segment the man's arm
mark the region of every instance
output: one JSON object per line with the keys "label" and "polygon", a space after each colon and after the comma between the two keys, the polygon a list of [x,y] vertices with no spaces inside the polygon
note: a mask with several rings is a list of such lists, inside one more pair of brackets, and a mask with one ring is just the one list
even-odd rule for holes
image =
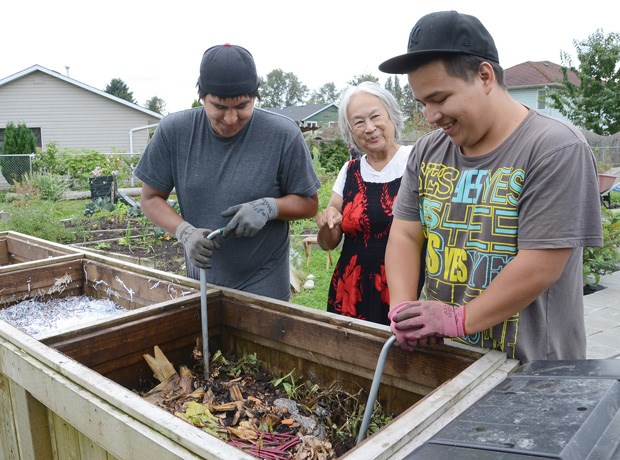
{"label": "man's arm", "polygon": [[162,192],[144,183],[141,190],[141,208],[144,215],[157,225],[174,236],[177,228],[183,221],[180,215],[169,205],[167,201],[169,193]]}
{"label": "man's arm", "polygon": [[562,248],[560,249],[542,249],[520,250],[515,258],[507,264],[493,280],[485,291],[466,305],[465,331],[469,334],[483,331],[500,323],[526,307],[559,279],[574,248]]}
{"label": "man's arm", "polygon": [[276,199],[278,211],[277,219],[282,220],[294,220],[314,217],[318,210],[318,194],[316,193],[311,196],[304,196],[293,194],[286,195]]}
{"label": "man's arm", "polygon": [[418,283],[421,266],[421,255],[425,242],[421,221],[406,221],[394,217],[392,223],[387,245],[385,259],[386,273],[390,296],[390,307],[394,306],[403,301],[417,300]]}

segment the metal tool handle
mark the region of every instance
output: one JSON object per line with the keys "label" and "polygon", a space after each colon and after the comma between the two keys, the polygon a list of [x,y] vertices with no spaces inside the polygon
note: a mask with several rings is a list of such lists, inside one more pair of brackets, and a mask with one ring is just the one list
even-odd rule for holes
{"label": "metal tool handle", "polygon": [[[208,319],[206,285],[206,271],[204,268],[200,268],[200,278],[201,300],[202,347],[204,374],[205,379],[209,379],[209,356],[208,333]],[[223,227],[210,233],[207,237],[208,239],[212,239],[223,231]]]}
{"label": "metal tool handle", "polygon": [[359,430],[356,445],[363,441],[366,435],[373,411],[374,405],[377,395],[388,351],[395,341],[396,338],[393,334],[384,344],[380,353],[375,371],[363,417],[362,423]]}

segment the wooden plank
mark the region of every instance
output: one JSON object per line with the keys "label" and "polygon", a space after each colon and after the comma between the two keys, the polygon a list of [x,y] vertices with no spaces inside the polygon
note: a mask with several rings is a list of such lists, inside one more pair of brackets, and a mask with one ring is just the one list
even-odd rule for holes
{"label": "wooden plank", "polygon": [[90,439],[82,434],[83,433],[78,433],[80,450],[80,457],[78,457],[82,459],[95,460],[112,460],[116,458],[110,454],[104,449],[95,443]]}
{"label": "wooden plank", "polygon": [[0,266],[0,274],[22,270],[26,270],[34,268],[43,266],[47,266],[52,263],[82,259],[84,255],[78,254],[68,254],[60,256],[50,259],[36,260],[14,264]]}
{"label": "wooden plank", "polygon": [[120,269],[129,271],[138,274],[142,274],[162,280],[170,281],[181,285],[191,287],[199,291],[199,281],[183,276],[168,272],[167,272],[126,261],[116,259],[92,252],[91,252],[86,249],[80,248],[80,250],[84,255],[87,260],[97,261]]}
{"label": "wooden plank", "polygon": [[0,232],[0,237],[16,240],[26,241],[31,244],[56,250],[65,253],[81,253],[82,251],[73,247],[59,243],[54,242],[40,238],[15,231],[10,230],[6,231]]}
{"label": "wooden plank", "polygon": [[[391,334],[387,326],[377,325],[365,332],[360,332],[348,327],[350,319],[340,319],[340,323],[332,324],[306,316],[303,311],[276,311],[250,303],[243,304],[226,299],[223,302],[222,325],[240,329],[247,332],[273,340],[283,345],[288,345],[304,351],[307,360],[314,361],[313,355],[318,353],[328,357],[336,363],[344,363],[353,368],[365,369],[368,376],[372,377],[381,348]],[[397,347],[393,347],[388,354],[383,373],[386,381],[392,378],[395,384],[403,380],[419,384],[425,387],[435,388],[466,368],[480,356],[469,351],[464,352],[443,346],[417,350],[413,353],[409,353]]]}
{"label": "wooden plank", "polygon": [[52,458],[52,447],[50,443],[50,434],[48,422],[48,416],[46,408],[41,404],[20,386],[11,381],[11,402],[14,408],[14,413],[20,415],[15,417],[15,427],[18,439],[20,458]]}
{"label": "wooden plank", "polygon": [[18,263],[26,261],[41,260],[64,255],[75,251],[67,248],[55,247],[49,245],[49,244],[29,239],[13,237],[7,237],[7,248],[10,260],[10,263]]}
{"label": "wooden plank", "polygon": [[5,376],[0,373],[0,460],[10,460],[19,458],[18,454],[19,450],[15,425],[15,416],[12,405],[10,390],[10,380]]}
{"label": "wooden plank", "polygon": [[80,452],[79,438],[78,431],[73,426],[53,412],[50,412],[50,427],[53,434],[53,441],[54,458],[61,459],[80,459]]}
{"label": "wooden plank", "polygon": [[0,266],[9,265],[10,261],[8,250],[7,238],[5,237],[0,237]]}
{"label": "wooden plank", "polygon": [[76,295],[75,292],[82,292],[83,278],[82,264],[80,260],[57,263],[50,263],[46,265],[22,270],[7,272],[0,274],[0,304],[7,305],[37,296],[46,297],[64,295]]}
{"label": "wooden plank", "polygon": [[212,459],[235,458],[250,460],[251,456],[244,455],[237,449],[224,443],[151,404],[134,394],[47,347],[7,324],[0,324],[0,372],[13,380],[45,405],[52,412],[118,458]]}
{"label": "wooden plank", "polygon": [[85,279],[85,294],[97,298],[110,298],[126,308],[132,309],[157,303],[181,298],[198,291],[169,281],[160,279],[150,274],[137,273],[99,262],[86,259],[84,263]]}

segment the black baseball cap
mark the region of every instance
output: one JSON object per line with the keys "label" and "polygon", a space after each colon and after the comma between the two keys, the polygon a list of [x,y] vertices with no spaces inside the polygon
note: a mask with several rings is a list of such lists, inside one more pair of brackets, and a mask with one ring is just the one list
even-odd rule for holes
{"label": "black baseball cap", "polygon": [[477,18],[471,15],[461,14],[456,11],[442,11],[428,14],[419,19],[412,29],[409,37],[407,53],[389,59],[380,64],[379,70],[386,73],[395,74],[401,74],[406,73],[416,67],[421,58],[432,54],[447,53],[457,53],[474,55],[499,64],[498,53],[492,36]]}
{"label": "black baseball cap", "polygon": [[223,98],[230,98],[252,94],[259,87],[259,81],[254,60],[250,52],[242,46],[227,44],[213,46],[205,51],[201,61],[198,88],[208,94]]}

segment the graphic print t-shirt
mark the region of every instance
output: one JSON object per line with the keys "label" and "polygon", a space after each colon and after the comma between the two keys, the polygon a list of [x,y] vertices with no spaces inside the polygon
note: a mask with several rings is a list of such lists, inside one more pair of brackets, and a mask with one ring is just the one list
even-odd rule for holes
{"label": "graphic print t-shirt", "polygon": [[427,241],[427,272],[425,297],[454,305],[463,305],[483,292],[498,274],[516,255],[519,249],[575,248],[561,277],[552,287],[521,312],[491,329],[466,337],[463,341],[471,345],[506,351],[509,357],[527,361],[534,359],[585,359],[585,330],[583,322],[582,275],[582,247],[602,245],[599,198],[594,156],[580,132],[565,124],[531,110],[527,117],[509,138],[495,150],[481,156],[466,158],[441,130],[430,133],[418,141],[410,158],[394,208],[394,216],[401,219],[421,221]]}

